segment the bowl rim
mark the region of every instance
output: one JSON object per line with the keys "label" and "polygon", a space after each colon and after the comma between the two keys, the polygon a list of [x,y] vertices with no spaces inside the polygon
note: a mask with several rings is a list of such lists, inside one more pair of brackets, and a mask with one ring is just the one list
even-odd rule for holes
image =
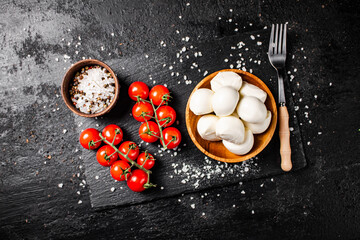
{"label": "bowl rim", "polygon": [[[195,86],[188,99],[185,112],[185,120],[188,134],[189,134],[192,141],[196,146],[199,150],[209,157],[215,160],[223,162],[231,163],[235,163],[242,162],[254,157],[264,150],[271,140],[274,134],[276,128],[277,120],[277,106],[276,102],[272,93],[265,83],[261,79],[254,75],[248,72],[242,70],[236,69],[223,69],[217,71],[210,74],[204,78]],[[194,92],[198,89],[200,85],[216,76],[216,74],[220,72],[224,72],[225,71],[230,71],[235,72],[241,75],[245,75],[249,77],[254,79],[259,82],[262,83],[270,99],[270,103],[274,106],[274,111],[272,114],[272,119],[269,127],[275,123],[275,127],[272,128],[268,134],[268,136],[265,140],[256,151],[254,151],[249,154],[241,155],[237,158],[233,158],[231,159],[217,156],[209,152],[203,148],[197,140],[191,128],[190,123],[190,110],[189,106],[190,102],[190,98]]]}
{"label": "bowl rim", "polygon": [[[74,113],[83,117],[88,117],[88,118],[101,116],[111,111],[116,104],[119,98],[120,89],[120,85],[118,81],[118,79],[115,73],[108,65],[101,61],[96,59],[85,59],[79,61],[75,63],[70,67],[69,67],[64,76],[62,80],[61,89],[61,94],[64,101],[67,107]],[[69,96],[66,92],[67,85],[69,85],[71,80],[66,85],[66,80],[69,78],[73,78],[73,71],[76,72],[77,68],[81,68],[86,66],[87,65],[98,65],[107,69],[112,75],[114,79],[115,83],[115,92],[114,97],[112,101],[107,108],[106,108],[102,111],[98,113],[91,114],[87,114],[80,111],[74,106]]]}

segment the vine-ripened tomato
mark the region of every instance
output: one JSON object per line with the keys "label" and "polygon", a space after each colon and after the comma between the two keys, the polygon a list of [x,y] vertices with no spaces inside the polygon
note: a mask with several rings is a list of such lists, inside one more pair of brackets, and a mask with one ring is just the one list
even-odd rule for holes
{"label": "vine-ripened tomato", "polygon": [[[131,169],[128,169],[130,166],[128,162],[123,160],[120,160],[113,163],[110,168],[110,173],[113,178],[118,181],[123,181],[127,179],[129,179],[130,175]],[[129,173],[126,174],[126,176],[125,178],[125,174],[123,174],[127,168]]]}
{"label": "vine-ripened tomato", "polygon": [[154,115],[154,111],[152,105],[149,103],[140,101],[133,106],[132,110],[132,114],[135,120],[136,120],[140,122],[144,122],[145,120],[149,120]]}
{"label": "vine-ripened tomato", "polygon": [[142,153],[138,156],[137,161],[138,164],[143,166],[146,169],[150,169],[154,166],[155,162],[155,158],[151,154],[147,152],[144,152]]}
{"label": "vine-ripened tomato", "polygon": [[155,85],[150,91],[149,95],[149,99],[152,100],[153,104],[154,104],[157,106],[161,104],[162,105],[166,104],[170,99],[170,93],[167,87],[166,87],[162,85]]}
{"label": "vine-ripened tomato", "polygon": [[165,145],[167,145],[167,149],[172,149],[176,147],[180,144],[181,140],[181,135],[180,131],[176,128],[172,127],[167,127],[169,128],[166,128],[162,131]]}
{"label": "vine-ripened tomato", "polygon": [[[124,141],[119,147],[119,151],[125,155],[128,153],[128,157],[135,162],[139,154],[139,148],[136,143],[135,143],[131,141]],[[123,160],[128,161],[127,159],[120,154],[119,153],[119,157]]]}
{"label": "vine-ripened tomato", "polygon": [[137,169],[132,172],[130,177],[127,181],[127,184],[130,189],[135,192],[141,192],[145,190],[144,184],[146,184],[148,179],[148,175],[144,171],[140,169]]}
{"label": "vine-ripened tomato", "polygon": [[139,135],[142,140],[146,142],[151,143],[155,142],[159,139],[160,135],[160,131],[158,126],[155,122],[151,121],[147,121],[147,122],[142,123],[139,129]]}
{"label": "vine-ripened tomato", "polygon": [[137,81],[138,82],[133,82],[129,87],[128,92],[129,96],[132,100],[137,101],[137,97],[139,97],[143,99],[147,99],[149,94],[149,89],[147,85],[143,82]]}
{"label": "vine-ripened tomato", "polygon": [[159,122],[162,127],[168,127],[172,125],[175,122],[176,118],[176,112],[172,107],[168,106],[162,106],[158,108],[156,112]]}
{"label": "vine-ripened tomato", "polygon": [[80,143],[85,149],[92,150],[97,149],[101,144],[101,138],[99,135],[99,131],[93,128],[88,128],[81,132],[80,137]]}
{"label": "vine-ripened tomato", "polygon": [[111,166],[118,158],[118,154],[115,152],[114,148],[109,145],[104,145],[97,151],[96,158],[100,165],[107,167]]}
{"label": "vine-ripened tomato", "polygon": [[[123,135],[122,129],[118,126],[114,124],[110,124],[104,128],[102,132],[102,136],[106,138],[105,139],[111,143],[115,144],[113,145],[118,145],[122,141]],[[115,137],[115,141],[114,139]]]}

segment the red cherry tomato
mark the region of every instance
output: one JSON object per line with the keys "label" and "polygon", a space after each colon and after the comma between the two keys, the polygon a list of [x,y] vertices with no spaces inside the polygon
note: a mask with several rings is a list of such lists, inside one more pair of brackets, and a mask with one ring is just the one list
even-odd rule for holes
{"label": "red cherry tomato", "polygon": [[146,122],[142,123],[139,129],[139,134],[140,138],[146,142],[151,143],[155,142],[159,139],[160,135],[160,131],[158,126],[155,122],[151,121]]}
{"label": "red cherry tomato", "polygon": [[127,181],[127,184],[130,189],[135,192],[141,192],[145,190],[144,184],[146,184],[148,179],[148,175],[144,171],[140,169],[137,169],[133,171],[130,177]]}
{"label": "red cherry tomato", "polygon": [[149,89],[147,85],[145,83],[137,81],[138,82],[133,82],[130,86],[128,90],[128,92],[129,96],[132,100],[137,101],[137,97],[139,97],[145,100],[146,99],[148,98],[149,93]]}
{"label": "red cherry tomato", "polygon": [[108,145],[104,145],[97,151],[96,158],[100,165],[107,167],[111,166],[118,158],[118,154],[115,152],[114,148]]}
{"label": "red cherry tomato", "polygon": [[[130,141],[124,141],[119,147],[119,151],[125,155],[128,153],[128,157],[135,162],[139,154],[139,147],[134,142]],[[128,161],[127,159],[120,154],[119,153],[119,157],[123,160]]]}
{"label": "red cherry tomato", "polygon": [[[130,175],[131,169],[129,169],[130,166],[128,162],[123,160],[120,160],[113,163],[110,168],[110,173],[112,177],[116,180],[121,181],[125,181],[123,180],[129,179]],[[128,173],[126,174],[126,178],[124,172],[126,170],[127,170],[128,168]]]}
{"label": "red cherry tomato", "polygon": [[156,112],[159,122],[162,127],[168,127],[170,126],[175,122],[176,118],[176,113],[174,109],[172,107],[168,106],[160,106]]}
{"label": "red cherry tomato", "polygon": [[140,121],[138,122],[143,122],[146,120],[144,119],[149,120],[154,115],[154,111],[152,106],[150,103],[146,102],[139,102],[135,104],[132,109],[132,114],[135,120]]}
{"label": "red cherry tomato", "polygon": [[161,104],[162,105],[166,104],[170,99],[170,93],[167,87],[166,87],[162,85],[156,85],[150,90],[149,97],[151,101],[152,99],[153,104],[154,104],[157,106]]}
{"label": "red cherry tomato", "polygon": [[181,140],[181,134],[179,130],[173,127],[168,127],[170,128],[166,128],[162,131],[165,145],[167,145],[167,149],[172,149],[176,147],[180,144]]}
{"label": "red cherry tomato", "polygon": [[[102,136],[105,137],[106,140],[115,145],[117,145],[121,143],[123,137],[123,133],[120,127],[114,124],[110,124],[104,128],[102,132]],[[114,139],[115,137],[115,141]]]}
{"label": "red cherry tomato", "polygon": [[151,154],[147,152],[144,152],[142,153],[138,156],[137,161],[138,164],[143,166],[146,169],[150,169],[154,166],[155,162],[155,160],[153,156],[152,154],[151,156]]}
{"label": "red cherry tomato", "polygon": [[101,144],[101,138],[99,135],[99,131],[93,128],[88,128],[81,132],[80,137],[80,143],[85,149],[92,150],[97,149]]}

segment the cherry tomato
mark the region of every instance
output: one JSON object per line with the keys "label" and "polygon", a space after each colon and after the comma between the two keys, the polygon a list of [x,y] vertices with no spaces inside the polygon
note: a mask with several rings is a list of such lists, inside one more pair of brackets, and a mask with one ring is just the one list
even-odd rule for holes
{"label": "cherry tomato", "polygon": [[143,166],[146,169],[150,169],[154,166],[155,162],[155,160],[153,156],[152,154],[151,156],[151,154],[147,152],[144,152],[142,153],[138,156],[137,161],[138,164]]}
{"label": "cherry tomato", "polygon": [[140,121],[138,122],[143,122],[146,120],[144,119],[149,120],[154,115],[154,111],[152,106],[150,103],[146,102],[139,102],[135,104],[132,109],[132,114],[135,120]]}
{"label": "cherry tomato", "polygon": [[159,139],[160,135],[160,131],[158,126],[155,122],[151,121],[146,122],[142,123],[139,129],[139,134],[140,138],[146,142],[151,143],[155,142]]}
{"label": "cherry tomato", "polygon": [[111,166],[118,158],[118,154],[115,152],[114,148],[108,145],[104,145],[97,151],[96,158],[100,165],[107,167]]}
{"label": "cherry tomato", "polygon": [[[121,144],[120,143],[123,137],[123,133],[120,127],[114,124],[110,124],[104,128],[102,132],[102,136],[105,137],[106,140],[115,145]],[[115,137],[115,141],[114,139]]]}
{"label": "cherry tomato", "polygon": [[[130,175],[131,169],[128,169],[130,166],[128,162],[123,160],[120,160],[113,163],[110,168],[110,173],[112,177],[116,180],[121,181],[125,181],[123,180],[129,179]],[[127,168],[129,173],[126,174],[126,178],[124,172]]]}
{"label": "cherry tomato", "polygon": [[101,138],[99,135],[99,131],[93,128],[88,128],[81,132],[80,137],[80,143],[85,149],[92,150],[97,149],[101,144]]}
{"label": "cherry tomato", "polygon": [[156,85],[150,90],[149,97],[151,101],[152,99],[153,104],[154,104],[157,106],[161,104],[162,105],[166,104],[170,99],[170,93],[167,87],[166,87],[162,85]]}
{"label": "cherry tomato", "polygon": [[176,147],[180,144],[181,140],[181,134],[179,130],[173,127],[169,127],[167,128],[166,128],[162,131],[165,145],[167,145],[167,149],[172,149]]}
{"label": "cherry tomato", "polygon": [[172,125],[175,122],[176,118],[176,113],[174,109],[172,107],[168,106],[160,106],[156,112],[160,125],[164,127],[168,127]]}
{"label": "cherry tomato", "polygon": [[[124,141],[119,147],[119,151],[125,155],[128,153],[128,157],[135,162],[139,154],[139,148],[136,143],[135,143],[131,141]],[[120,154],[119,153],[119,157],[123,160],[128,161],[127,159]]]}
{"label": "cherry tomato", "polygon": [[146,184],[148,179],[148,175],[144,171],[140,169],[137,169],[133,171],[130,177],[127,181],[127,184],[130,189],[135,192],[141,192],[145,190],[144,184]]}
{"label": "cherry tomato", "polygon": [[148,86],[144,83],[139,81],[135,82],[133,82],[129,87],[128,92],[129,96],[132,100],[137,101],[137,97],[139,97],[143,99],[147,99],[149,94],[149,90]]}

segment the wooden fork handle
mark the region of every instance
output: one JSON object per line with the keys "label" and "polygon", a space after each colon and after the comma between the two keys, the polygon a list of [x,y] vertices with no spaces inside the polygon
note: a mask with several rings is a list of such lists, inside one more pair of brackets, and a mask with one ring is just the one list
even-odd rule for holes
{"label": "wooden fork handle", "polygon": [[288,111],[286,106],[280,106],[279,109],[279,127],[280,147],[281,163],[281,167],[283,171],[289,171],[292,169],[291,154],[290,139],[289,120],[289,116]]}

